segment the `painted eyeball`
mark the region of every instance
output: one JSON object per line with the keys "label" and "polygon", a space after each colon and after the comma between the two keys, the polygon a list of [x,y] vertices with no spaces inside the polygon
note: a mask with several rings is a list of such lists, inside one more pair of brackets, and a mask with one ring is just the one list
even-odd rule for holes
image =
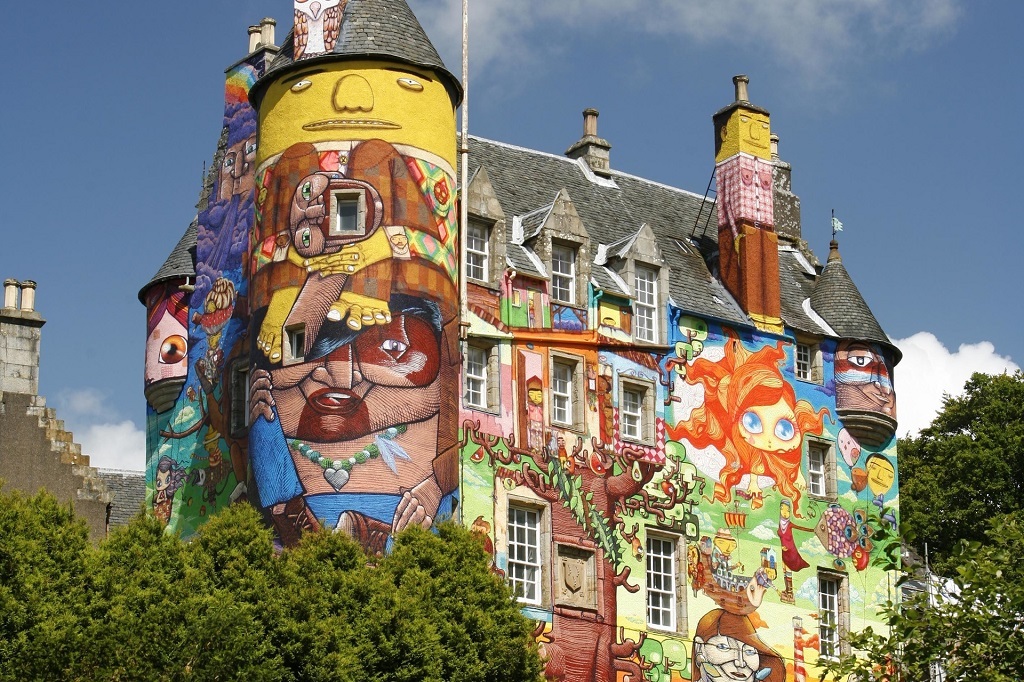
{"label": "painted eyeball", "polygon": [[777,423],[774,430],[775,436],[784,441],[790,441],[795,435],[796,431],[792,422],[787,419],[780,419]]}
{"label": "painted eyeball", "polygon": [[225,168],[232,168],[235,164],[235,160],[233,155],[228,155],[224,160],[223,164]]}
{"label": "painted eyeball", "polygon": [[311,181],[306,181],[301,187],[301,195],[304,200],[309,201],[312,195],[312,185]]}
{"label": "painted eyeball", "polygon": [[423,85],[414,79],[406,77],[396,79],[399,86],[410,91],[419,92],[423,90]]}
{"label": "painted eyeball", "polygon": [[311,239],[311,232],[309,227],[302,229],[299,233],[299,238],[302,246],[306,248],[310,247]]}
{"label": "painted eyeball", "polygon": [[408,344],[396,339],[386,339],[381,345],[381,349],[383,350],[393,357],[397,358],[404,354],[408,348]]}
{"label": "painted eyeball", "polygon": [[255,153],[257,149],[257,145],[255,142],[251,142],[246,145],[245,152],[247,156]]}
{"label": "painted eyeball", "polygon": [[291,88],[291,92],[300,92],[308,88],[312,85],[312,81],[304,79],[295,83]]}
{"label": "painted eyeball", "polygon": [[166,338],[161,345],[159,361],[162,364],[175,364],[183,360],[187,354],[187,342],[185,338],[180,335],[173,335]]}
{"label": "painted eyeball", "polygon": [[759,416],[755,412],[749,411],[744,413],[741,419],[741,425],[749,434],[759,434],[763,432],[763,425]]}

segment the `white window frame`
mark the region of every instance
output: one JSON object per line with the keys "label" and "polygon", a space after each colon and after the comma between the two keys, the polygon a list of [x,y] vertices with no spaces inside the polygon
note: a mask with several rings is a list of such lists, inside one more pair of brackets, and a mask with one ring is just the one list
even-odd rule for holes
{"label": "white window frame", "polygon": [[687,614],[686,575],[687,547],[685,538],[677,534],[647,532],[644,558],[645,580],[645,617],[648,628],[665,632],[684,633],[688,631]]}
{"label": "white window frame", "polygon": [[812,367],[811,350],[808,344],[798,342],[795,347],[795,375],[797,379],[804,381],[811,381],[811,373]]}
{"label": "white window frame", "polygon": [[[654,429],[656,417],[654,407],[655,386],[650,382],[632,376],[628,377],[619,376],[619,429],[621,440],[642,443],[651,443],[655,440]],[[627,396],[631,394],[640,398],[639,406],[630,403]]]}
{"label": "white window frame", "polygon": [[544,580],[543,510],[532,506],[516,504],[509,502],[506,523],[508,580],[520,603],[532,605],[541,605],[544,600]]}
{"label": "white window frame", "polygon": [[486,348],[473,344],[468,344],[466,351],[466,358],[464,368],[464,402],[466,406],[482,409],[488,408],[488,367],[490,354]]}
{"label": "white window frame", "polygon": [[578,248],[570,245],[558,243],[552,243],[551,250],[551,298],[556,301],[572,305],[576,303],[576,264]]}
{"label": "white window frame", "polygon": [[[636,265],[634,271],[634,300],[635,312],[633,324],[633,332],[636,340],[652,343],[656,343],[659,337],[658,314],[658,295],[659,273],[657,269],[644,266]],[[648,276],[642,279],[641,274]]]}
{"label": "white window frame", "polygon": [[285,336],[283,344],[285,357],[283,364],[287,365],[300,363],[304,361],[306,325],[304,324],[290,326],[285,328]]}
{"label": "white window frame", "polygon": [[822,357],[819,342],[802,338],[796,340],[794,346],[794,375],[797,380],[809,383],[823,384],[823,374]]}
{"label": "white window frame", "polygon": [[[552,425],[579,431],[582,425],[582,390],[584,359],[582,357],[553,352],[550,357],[550,418]],[[565,375],[568,371],[568,383]]]}
{"label": "white window frame", "polygon": [[848,645],[846,641],[849,624],[849,605],[847,576],[835,572],[818,570],[818,599],[820,658],[833,661],[847,652]]}
{"label": "white window frame", "polygon": [[813,497],[834,502],[838,498],[835,448],[833,443],[809,436],[806,440],[807,476],[808,493]]}
{"label": "white window frame", "polygon": [[490,281],[489,264],[489,243],[491,230],[489,226],[475,221],[470,221],[466,229],[466,275],[469,279],[485,283]]}

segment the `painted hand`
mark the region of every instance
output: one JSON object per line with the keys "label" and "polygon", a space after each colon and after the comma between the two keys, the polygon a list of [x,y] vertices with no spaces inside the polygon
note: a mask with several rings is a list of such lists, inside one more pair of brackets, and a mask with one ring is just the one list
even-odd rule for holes
{"label": "painted hand", "polygon": [[338,251],[334,253],[308,258],[303,263],[309,273],[319,273],[322,277],[338,274],[350,275],[356,273],[370,265],[392,257],[392,247],[386,233],[383,229],[379,229],[363,241],[347,244]]}
{"label": "painted hand", "polygon": [[275,403],[271,392],[272,384],[270,375],[266,370],[258,369],[253,372],[250,384],[250,404],[249,423],[253,423],[261,416],[268,421],[274,421],[273,407]]}
{"label": "painted hand", "polygon": [[257,345],[272,362],[278,362],[282,356],[282,339],[284,323],[300,291],[299,287],[288,287],[277,290],[273,296],[268,307],[267,313],[260,327],[257,338]]}
{"label": "painted hand", "polygon": [[428,528],[432,525],[433,517],[437,510],[442,496],[441,490],[432,476],[423,481],[412,489],[404,492],[396,510],[392,526],[392,534],[397,533],[412,525],[418,525],[424,528]]}
{"label": "painted hand", "polygon": [[289,227],[295,249],[304,257],[315,256],[323,253],[325,242],[320,226],[327,213],[326,192],[329,185],[329,178],[322,174],[311,174],[301,180],[294,193],[289,216]]}
{"label": "painted hand", "polygon": [[392,319],[387,301],[351,292],[343,292],[335,303],[331,307],[326,316],[328,320],[337,321],[347,318],[347,325],[354,330],[358,330],[365,326],[390,323]]}

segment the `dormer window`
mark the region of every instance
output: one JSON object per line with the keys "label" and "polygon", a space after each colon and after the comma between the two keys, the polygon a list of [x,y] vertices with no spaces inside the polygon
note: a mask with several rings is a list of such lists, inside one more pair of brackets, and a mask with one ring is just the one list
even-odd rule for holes
{"label": "dormer window", "polygon": [[561,244],[552,244],[551,257],[551,270],[552,298],[563,303],[575,304],[576,279],[576,249],[570,246]]}
{"label": "dormer window", "polygon": [[658,287],[658,272],[650,268],[638,266],[635,269],[634,288],[635,302],[634,333],[637,340],[653,343],[658,339],[657,319]]}

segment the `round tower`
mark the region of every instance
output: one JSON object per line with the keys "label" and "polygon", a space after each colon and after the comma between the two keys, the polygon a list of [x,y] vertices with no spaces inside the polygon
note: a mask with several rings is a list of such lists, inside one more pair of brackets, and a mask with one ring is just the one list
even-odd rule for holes
{"label": "round tower", "polygon": [[302,530],[326,526],[348,532],[371,551],[384,551],[391,534],[411,524],[428,525],[451,514],[457,494],[458,324],[455,108],[462,97],[459,83],[446,68],[404,0],[340,0],[310,13],[304,2],[296,2],[292,38],[249,94],[259,118],[259,144],[256,162],[256,219],[249,268],[252,321],[250,329],[251,389],[250,461],[259,505],[267,511],[283,541],[292,542]]}

